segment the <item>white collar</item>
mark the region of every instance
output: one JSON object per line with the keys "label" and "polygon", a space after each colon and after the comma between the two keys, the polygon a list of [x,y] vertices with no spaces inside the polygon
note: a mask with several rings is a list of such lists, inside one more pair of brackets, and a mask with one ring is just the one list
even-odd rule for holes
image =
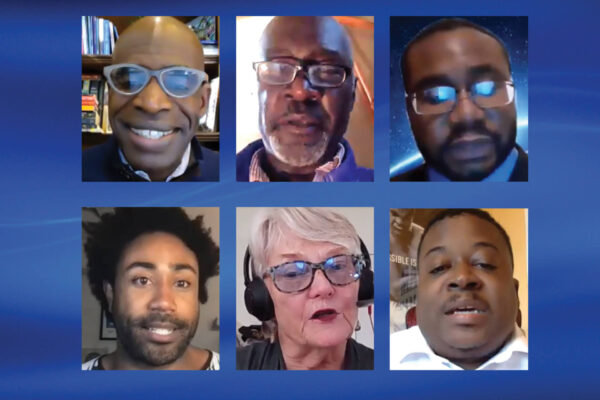
{"label": "white collar", "polygon": [[[500,166],[497,167],[493,172],[480,181],[485,182],[508,182],[517,162],[518,154],[516,147],[513,147],[509,154]],[[451,181],[447,177],[432,167],[427,167],[428,181],[446,182]]]}
{"label": "white collar", "polygon": [[[189,164],[191,152],[191,142],[186,148],[184,152],[180,163],[174,171],[166,178],[165,183],[184,174]],[[145,171],[141,170],[135,170],[132,165],[128,162],[120,148],[119,147],[118,152],[121,162],[131,168],[134,173],[142,178],[147,181],[151,181],[150,177]]]}
{"label": "white collar", "polygon": [[[446,359],[434,353],[428,344],[417,325],[407,330],[397,332],[391,335],[390,352],[390,369],[421,369],[444,370],[461,370],[464,369]],[[511,337],[507,343],[491,358],[477,368],[477,370],[496,369],[527,369],[528,363],[528,346],[527,339],[523,331],[515,324],[515,328]]]}

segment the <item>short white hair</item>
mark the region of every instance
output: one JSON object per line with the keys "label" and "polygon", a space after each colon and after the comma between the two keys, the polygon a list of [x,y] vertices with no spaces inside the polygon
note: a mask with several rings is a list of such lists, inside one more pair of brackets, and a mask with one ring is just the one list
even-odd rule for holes
{"label": "short white hair", "polygon": [[258,215],[252,226],[249,247],[252,258],[255,276],[262,277],[269,266],[267,261],[271,252],[281,241],[284,236],[290,232],[302,239],[317,242],[329,242],[344,247],[352,254],[360,254],[360,239],[354,227],[347,218],[327,208],[296,207],[298,208],[267,208]]}

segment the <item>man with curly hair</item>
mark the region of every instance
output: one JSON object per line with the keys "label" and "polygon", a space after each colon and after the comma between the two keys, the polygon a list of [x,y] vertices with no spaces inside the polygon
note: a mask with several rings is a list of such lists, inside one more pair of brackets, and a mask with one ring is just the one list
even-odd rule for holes
{"label": "man with curly hair", "polygon": [[204,227],[202,215],[192,220],[181,208],[115,208],[113,212],[101,214],[97,209],[88,209],[98,216],[100,222],[84,222],[83,227],[88,236],[84,248],[87,258],[88,277],[91,290],[114,323],[117,333],[117,346],[114,352],[98,357],[83,364],[82,370],[163,369],[178,370],[219,369],[219,357],[217,353],[189,345],[198,326],[199,304],[207,301],[206,280],[218,273],[219,249],[210,236],[210,230]]}

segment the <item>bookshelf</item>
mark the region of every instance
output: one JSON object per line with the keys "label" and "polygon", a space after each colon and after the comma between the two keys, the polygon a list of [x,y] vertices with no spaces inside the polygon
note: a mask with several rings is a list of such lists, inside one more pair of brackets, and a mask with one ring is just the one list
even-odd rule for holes
{"label": "bookshelf", "polygon": [[[108,55],[92,54],[94,55],[82,54],[82,76],[99,75],[103,81],[105,79],[102,75],[104,67],[112,64],[112,56]],[[203,44],[205,51],[205,71],[208,75],[210,81],[219,77],[219,52],[218,42],[219,18],[217,15],[215,19],[217,36],[214,44]],[[197,132],[196,137],[203,145],[215,151],[219,151],[219,136],[218,125],[219,115],[217,107],[214,124],[214,131],[201,130]],[[103,132],[102,129],[86,129],[82,127],[82,146],[83,150],[103,143],[110,138],[111,133]],[[135,16],[100,16],[100,18],[110,21],[119,33],[123,32],[130,24],[140,18]],[[186,24],[198,17],[192,16],[174,16],[179,20]]]}

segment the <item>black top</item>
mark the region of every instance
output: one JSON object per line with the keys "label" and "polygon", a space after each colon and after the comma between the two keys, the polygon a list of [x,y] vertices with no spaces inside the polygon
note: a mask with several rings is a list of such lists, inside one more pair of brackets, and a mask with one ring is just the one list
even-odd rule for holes
{"label": "black top", "polygon": [[[238,370],[287,370],[285,364],[279,343],[259,342],[238,349],[237,354],[236,365]],[[374,351],[352,339],[348,339],[346,347],[344,363],[342,370],[372,370],[374,367]]]}
{"label": "black top", "polygon": [[[509,182],[524,181],[528,181],[528,156],[521,147],[517,145],[518,157],[515,166],[509,178]],[[413,169],[399,175],[392,177],[390,181],[428,181],[427,168],[427,164],[421,164],[421,165]]]}
{"label": "black top", "polygon": [[[131,167],[122,163],[118,153],[118,145],[113,136],[104,143],[86,150],[83,152],[82,175],[82,181],[146,181],[136,174]],[[171,181],[219,181],[219,157],[217,153],[200,145],[196,138],[192,138],[191,143],[191,147],[192,157],[190,157],[190,162],[184,174]]]}

